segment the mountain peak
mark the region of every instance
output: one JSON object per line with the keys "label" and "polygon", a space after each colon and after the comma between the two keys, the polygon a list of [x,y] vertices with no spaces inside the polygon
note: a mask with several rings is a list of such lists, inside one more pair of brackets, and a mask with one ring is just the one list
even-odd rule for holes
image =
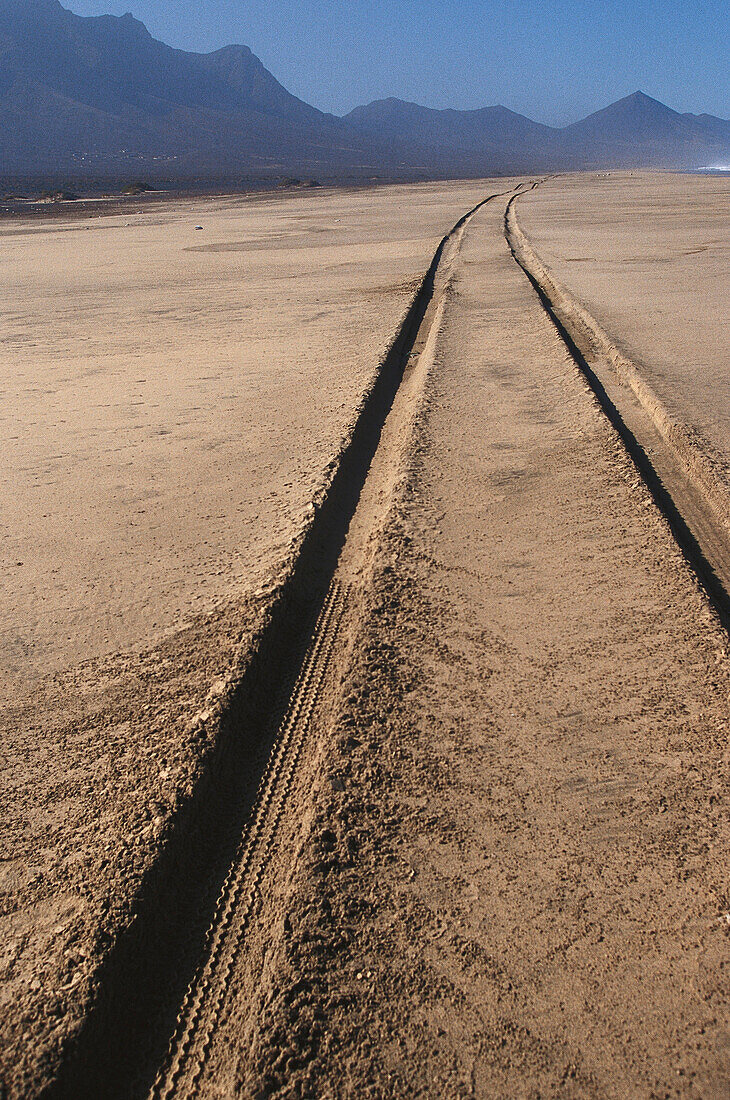
{"label": "mountain peak", "polygon": [[223,58],[238,59],[242,59],[249,60],[255,56],[249,47],[241,44],[230,44],[213,51],[213,55]]}
{"label": "mountain peak", "polygon": [[93,21],[100,25],[114,29],[122,32],[127,39],[134,38],[150,39],[152,37],[146,25],[136,18],[130,11],[121,16],[105,15],[92,17]]}
{"label": "mountain peak", "polygon": [[663,113],[672,112],[672,109],[660,101],[648,95],[640,90],[638,90],[633,93],[619,100],[608,108],[621,106],[632,107],[643,110],[650,110]]}

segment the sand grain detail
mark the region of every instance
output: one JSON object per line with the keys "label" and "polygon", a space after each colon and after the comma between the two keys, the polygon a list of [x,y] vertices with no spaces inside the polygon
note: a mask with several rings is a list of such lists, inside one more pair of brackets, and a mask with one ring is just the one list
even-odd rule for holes
{"label": "sand grain detail", "polygon": [[232,1030],[208,1079],[254,1096],[723,1097],[727,1090],[727,780],[728,639],[632,463],[512,257],[502,236],[501,212],[489,207],[469,229],[418,423],[409,476],[390,516],[322,773],[313,819],[259,997],[238,1056]]}
{"label": "sand grain detail", "polygon": [[[11,881],[6,919],[19,930],[8,974],[23,1010],[9,1026],[7,1050],[23,1052],[7,1077],[8,1096],[333,1098],[467,1097],[724,1100],[728,1093],[728,749],[730,647],[725,629],[626,437],[620,412],[613,422],[504,239],[510,187],[491,184],[457,210],[469,210],[434,251],[405,242],[398,266],[396,323],[367,346],[387,347],[377,379],[361,368],[358,411],[332,464],[320,463],[313,507],[286,552],[258,588],[224,601],[140,655],[94,657],[87,703],[68,714],[68,691],[84,699],[84,665],[44,685],[45,727],[25,699],[12,717],[32,748],[42,728],[72,760],[83,760],[105,730],[104,789],[109,800],[130,763],[141,797],[125,794],[123,817],[136,841],[81,848],[86,873],[75,879],[68,837],[61,875],[47,846],[53,897]],[[311,198],[281,213],[288,241],[260,263],[311,264]],[[387,282],[377,226],[365,219],[350,229],[374,289]],[[536,224],[577,183],[551,180],[518,200]],[[59,768],[48,806],[62,818],[80,790]],[[192,255],[236,264],[249,253],[229,236]],[[318,258],[337,267],[348,262],[333,219]],[[413,193],[444,222],[443,196],[429,189]],[[134,979],[134,958],[155,962],[145,984]],[[126,753],[149,741],[144,767]],[[342,422],[333,414],[321,439],[331,441]],[[339,381],[342,408],[354,387]],[[296,218],[310,226],[299,241]]]}

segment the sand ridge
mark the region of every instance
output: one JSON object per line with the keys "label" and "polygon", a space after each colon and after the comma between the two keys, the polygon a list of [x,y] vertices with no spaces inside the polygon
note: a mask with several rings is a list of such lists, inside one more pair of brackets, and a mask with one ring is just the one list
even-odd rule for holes
{"label": "sand ridge", "polygon": [[730,485],[730,396],[727,327],[730,262],[730,187],[723,177],[646,173],[573,176],[547,181],[527,197],[518,209],[521,224],[543,262],[610,335],[617,347],[632,361],[672,416],[694,434],[697,442]]}
{"label": "sand ridge", "polygon": [[[3,435],[7,442],[3,599],[5,690],[3,704],[4,798],[12,809],[4,821],[4,939],[9,945],[4,993],[17,1004],[4,1045],[14,1081],[44,1080],[81,1015],[98,958],[131,915],[127,907],[170,824],[191,796],[216,740],[194,717],[213,708],[222,682],[247,666],[277,590],[325,483],[444,229],[483,196],[483,184],[395,188],[374,201],[369,193],[311,195],[287,201],[212,200],[129,219],[77,219],[11,237],[4,277],[17,280],[6,357]],[[207,242],[270,238],[273,258],[257,247],[252,265],[235,253],[188,253],[207,233]]]}
{"label": "sand ridge", "polygon": [[[103,1095],[143,1095],[195,958],[198,925],[215,898],[217,866],[247,833],[253,785],[280,748],[286,777],[247,914],[247,935],[236,941],[219,925],[228,961],[225,982],[198,1003],[207,1026],[191,1072],[175,1078],[169,1095],[336,1096],[722,1096],[727,1082],[724,970],[727,964],[725,785],[728,681],[727,634],[617,431],[612,427],[504,238],[506,195],[456,225],[423,275],[385,283],[385,297],[411,293],[411,311],[401,310],[366,400],[341,406],[351,434],[335,461],[323,461],[302,522],[274,575],[254,589],[212,585],[221,598],[147,651],[97,657],[48,679],[33,699],[10,710],[18,753],[56,752],[50,780],[30,792],[26,772],[16,777],[9,836],[20,855],[31,821],[38,851],[26,881],[17,857],[6,879],[6,924],[13,931],[4,988],[17,1006],[8,1019],[6,1050],[20,1052],[8,1079],[11,1094],[34,1094],[62,1068],[49,1095],[70,1096]],[[150,953],[147,932],[166,932],[151,980],[173,1011],[157,1019],[135,969]],[[380,261],[366,240],[361,250],[323,248],[329,277]],[[333,598],[335,633],[310,625],[316,600],[340,567],[348,583]],[[211,262],[263,252],[236,237],[186,245]],[[406,219],[445,215],[445,195],[434,185],[397,192],[415,197]],[[273,239],[274,279],[317,251],[293,232],[290,252]],[[293,707],[309,715],[290,749],[266,723]],[[337,344],[326,362],[334,376],[350,361]],[[359,285],[355,312],[371,300]]]}

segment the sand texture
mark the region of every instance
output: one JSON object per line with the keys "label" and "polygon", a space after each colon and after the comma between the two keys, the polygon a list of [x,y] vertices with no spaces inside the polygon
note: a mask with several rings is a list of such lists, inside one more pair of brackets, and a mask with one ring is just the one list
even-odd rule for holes
{"label": "sand texture", "polygon": [[626,174],[173,203],[153,213],[0,226],[14,306],[11,340],[3,344],[9,454],[5,641],[3,1002],[1,1079],[8,1097],[278,1098],[536,1097],[723,1100],[728,1094],[728,732],[730,535],[703,482],[595,335],[600,330],[658,397],[724,488],[722,272],[728,209],[722,181]]}
{"label": "sand texture", "polygon": [[354,194],[172,204],[169,209],[40,225],[15,219],[0,227],[2,296],[7,303],[1,358],[3,465],[0,504],[4,518],[0,640],[4,675],[41,675],[99,655],[134,648],[163,636],[232,593],[256,589],[282,557],[385,351],[441,235],[481,193],[478,183]]}
{"label": "sand texture", "polygon": [[386,532],[348,674],[300,871],[280,916],[281,944],[264,982],[251,1053],[245,1045],[237,1065],[230,1053],[235,1020],[210,1073],[209,1096],[224,1067],[242,1095],[415,1097],[723,1097],[727,1091],[726,787],[728,674],[727,640],[633,466],[503,244],[500,212],[494,208],[469,227],[403,485]]}
{"label": "sand texture", "polygon": [[205,748],[188,728],[213,688],[246,653],[317,498],[442,234],[484,191],[479,183],[176,204],[122,215],[39,222],[13,218],[0,227],[5,318],[0,363],[3,515],[0,626],[4,833],[2,940],[6,946],[5,1003],[17,1006],[6,1022],[6,1058],[17,1076],[58,1049],[92,976],[97,952],[118,925],[167,819],[185,796]]}
{"label": "sand texture", "polygon": [[520,223],[543,262],[563,285],[571,291],[635,365],[671,415],[695,434],[697,444],[714,462],[722,479],[730,486],[730,344],[727,319],[730,308],[730,180],[688,175],[636,175],[574,176],[546,182],[518,205]]}

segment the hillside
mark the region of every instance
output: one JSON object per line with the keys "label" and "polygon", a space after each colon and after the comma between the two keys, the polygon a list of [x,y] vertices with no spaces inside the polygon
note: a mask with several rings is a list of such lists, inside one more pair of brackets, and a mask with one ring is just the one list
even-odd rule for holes
{"label": "hillside", "polygon": [[318,111],[287,92],[245,46],[232,46],[204,56],[173,49],[155,40],[133,16],[84,18],[66,11],[57,0],[26,0],[22,7],[13,0],[0,0],[0,104],[5,122],[0,138],[0,169],[3,173],[143,165],[167,171],[270,171],[301,166],[334,168],[387,157],[387,152],[334,117]]}
{"label": "hillside", "polygon": [[681,114],[639,91],[565,128],[546,127],[500,106],[471,111],[433,110],[395,99],[379,100],[350,112],[345,119],[364,133],[387,135],[392,142],[417,141],[452,156],[457,162],[465,153],[476,153],[524,170],[651,166],[689,168],[727,157],[730,147],[730,122],[707,115]]}
{"label": "hillside", "polygon": [[133,15],[80,17],[64,9],[58,0],[0,0],[0,108],[4,122],[0,136],[0,175],[107,175],[142,172],[150,177],[315,175],[332,178],[346,175],[467,176],[611,166],[691,167],[730,159],[730,122],[707,115],[680,114],[639,91],[563,130],[545,126],[498,105],[470,111],[435,110],[393,98],[377,100],[340,118],[320,111],[289,93],[245,45],[232,45],[208,54],[184,52],[158,42]]}

